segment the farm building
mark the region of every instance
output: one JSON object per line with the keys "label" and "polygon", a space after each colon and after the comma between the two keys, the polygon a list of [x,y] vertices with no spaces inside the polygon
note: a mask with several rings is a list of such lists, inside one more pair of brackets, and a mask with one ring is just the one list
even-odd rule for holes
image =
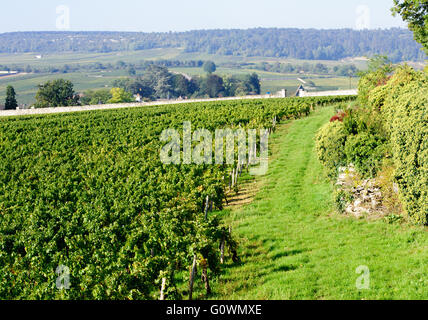
{"label": "farm building", "polygon": [[303,86],[304,85],[300,85],[297,90],[295,96],[298,97],[303,97],[306,90],[305,89]]}

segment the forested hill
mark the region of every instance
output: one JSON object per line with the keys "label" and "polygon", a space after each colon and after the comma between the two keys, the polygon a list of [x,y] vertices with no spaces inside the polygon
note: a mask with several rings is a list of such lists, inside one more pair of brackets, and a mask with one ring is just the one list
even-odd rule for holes
{"label": "forested hill", "polygon": [[369,56],[376,54],[388,55],[394,62],[410,60],[423,60],[427,56],[420,50],[421,46],[413,40],[413,34],[405,29],[366,30],[360,31],[349,29],[326,30],[306,29],[274,29],[258,28],[243,30],[205,30],[184,32],[154,33],[119,32],[28,32],[6,33],[0,34],[0,53],[15,53],[34,52],[45,53],[72,52],[106,52],[132,50],[140,50],[158,48],[184,48],[186,52],[195,52],[226,55],[247,56],[283,57],[285,58],[335,60],[348,57]]}

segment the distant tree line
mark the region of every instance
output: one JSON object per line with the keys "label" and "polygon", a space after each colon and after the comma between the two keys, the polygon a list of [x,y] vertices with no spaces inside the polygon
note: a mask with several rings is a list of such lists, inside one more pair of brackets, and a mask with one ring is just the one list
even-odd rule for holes
{"label": "distant tree line", "polygon": [[0,65],[0,70],[7,71],[14,71],[30,73],[69,73],[85,71],[88,72],[94,71],[115,70],[126,70],[133,74],[132,70],[136,71],[141,70],[146,70],[151,65],[163,66],[169,68],[188,67],[201,68],[205,62],[201,60],[159,60],[149,61],[145,60],[135,63],[131,63],[119,60],[117,63],[104,63],[96,62],[85,64],[66,64],[59,66],[52,65],[48,66],[33,66],[29,65],[25,66],[13,64],[11,65]]}
{"label": "distant tree line", "polygon": [[221,77],[213,73],[217,66],[212,62],[208,62],[204,69],[208,73],[204,76],[198,76],[190,78],[189,76],[182,74],[170,72],[166,67],[155,65],[150,65],[143,75],[136,77],[115,80],[112,86],[122,88],[126,91],[150,100],[180,98],[215,97],[238,96],[253,94],[260,94],[261,87],[259,76],[255,73],[242,76],[231,76]]}
{"label": "distant tree line", "polygon": [[[207,73],[211,73],[215,72],[217,67],[212,61],[192,60],[159,60],[149,61],[143,60],[136,63],[132,63],[119,60],[117,63],[101,63],[97,62],[86,64],[77,64],[57,66],[35,67],[29,65],[25,67],[17,65],[5,66],[7,65],[0,65],[0,70],[9,71],[14,70],[14,71],[30,73],[57,73],[62,74],[77,72],[88,72],[114,70],[126,70],[129,75],[135,76],[137,73],[147,71],[151,65],[170,68],[203,68]],[[307,62],[300,64],[259,62],[261,63],[245,63],[228,62],[220,64],[223,67],[227,67],[235,69],[252,69],[280,73],[298,73],[331,74],[341,76],[355,76],[358,70],[354,64],[330,67],[322,63],[311,64]]]}
{"label": "distant tree line", "polygon": [[46,53],[73,52],[102,53],[107,52],[141,50],[159,48],[184,48],[188,52],[241,56],[249,56],[276,57],[312,60],[338,60],[348,57],[367,56],[371,57],[376,54],[384,54],[389,56],[393,62],[397,62],[409,60],[422,60],[426,58],[425,53],[421,50],[422,46],[415,41],[411,31],[399,28],[368,30],[336,29],[332,30],[258,28],[245,30],[206,30],[183,32],[159,33],[111,32],[29,32],[7,33],[0,34],[0,53],[18,53],[33,52]]}
{"label": "distant tree line", "polygon": [[280,63],[275,63],[261,62],[261,63],[246,65],[245,68],[249,69],[253,69],[271,72],[280,73],[292,73],[296,74],[300,73],[323,74],[329,75],[346,76],[357,76],[359,69],[353,64],[337,66],[330,67],[322,63],[311,64],[306,62],[302,64]]}

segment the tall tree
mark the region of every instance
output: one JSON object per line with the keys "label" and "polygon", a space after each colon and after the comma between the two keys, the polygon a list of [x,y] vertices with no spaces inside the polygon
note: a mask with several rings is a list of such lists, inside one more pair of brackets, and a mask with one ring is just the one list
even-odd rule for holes
{"label": "tall tree", "polygon": [[415,40],[422,44],[424,48],[426,53],[428,54],[428,0],[394,0],[394,6],[392,9],[394,16],[397,14],[401,15],[404,21],[408,23],[409,29],[413,31]]}
{"label": "tall tree", "polygon": [[189,89],[189,81],[184,75],[180,74],[175,74],[173,77],[173,87],[177,96],[183,96],[181,97],[187,96],[191,93]]}
{"label": "tall tree", "polygon": [[15,110],[18,106],[16,98],[16,93],[13,87],[9,85],[8,87],[7,85],[6,93],[5,110]]}
{"label": "tall tree", "polygon": [[380,69],[384,70],[385,73],[389,73],[393,71],[393,67],[392,63],[387,56],[378,55],[374,55],[369,61],[368,64],[368,68],[367,72],[371,73],[376,71]]}
{"label": "tall tree", "polygon": [[136,75],[136,71],[134,66],[129,66],[128,70],[128,74],[131,76],[135,76]]}
{"label": "tall tree", "polygon": [[256,94],[260,94],[261,90],[261,85],[260,80],[257,74],[255,72],[247,77],[247,82],[249,86],[250,92],[252,92]]}
{"label": "tall tree", "polygon": [[217,68],[214,62],[210,61],[206,61],[203,66],[204,71],[208,73],[209,74],[211,74],[215,72]]}
{"label": "tall tree", "polygon": [[224,89],[223,80],[220,76],[210,74],[205,78],[202,84],[202,92],[212,98],[218,97],[224,94]]}
{"label": "tall tree", "polygon": [[65,106],[72,106],[79,105],[79,96],[75,93],[73,83],[67,80],[61,79],[56,79],[58,80],[49,81],[44,84],[38,85],[38,91],[36,95],[36,102],[35,107],[40,108],[56,107]]}

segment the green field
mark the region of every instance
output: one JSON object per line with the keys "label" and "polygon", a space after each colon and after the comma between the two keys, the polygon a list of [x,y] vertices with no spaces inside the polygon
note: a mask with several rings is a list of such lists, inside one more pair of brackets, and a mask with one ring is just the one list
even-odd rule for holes
{"label": "green field", "polygon": [[61,66],[65,64],[86,64],[95,62],[106,63],[114,63],[120,60],[131,63],[136,63],[142,60],[169,59],[176,59],[176,57],[180,55],[181,49],[151,49],[147,50],[124,52],[100,53],[74,53],[50,54],[42,55],[42,59],[37,59],[36,57],[40,53],[12,54],[0,54],[0,65],[29,65],[37,67],[46,66]]}
{"label": "green field", "polygon": [[[328,66],[332,66],[353,63],[360,68],[364,68],[366,63],[360,60],[344,61],[312,61],[289,59],[281,59],[261,57],[247,57],[225,56],[202,54],[186,53],[181,49],[173,48],[169,49],[156,49],[128,52],[101,53],[93,54],[72,53],[44,55],[41,60],[36,58],[37,53],[17,54],[10,55],[0,54],[0,65],[25,67],[29,65],[36,68],[49,66],[56,67],[77,64],[83,65],[97,62],[105,64],[110,63],[114,65],[119,61],[130,63],[139,63],[145,60],[211,60],[219,64],[235,62],[239,63],[278,62],[283,63],[302,64],[306,62],[312,64],[320,62]],[[13,85],[17,93],[18,104],[29,105],[35,102],[34,97],[37,91],[37,85],[53,79],[62,78],[72,81],[75,85],[76,91],[80,92],[90,89],[96,89],[111,87],[113,80],[128,76],[126,70],[110,71],[79,72],[64,74],[33,74],[21,75],[14,77],[0,78],[0,104],[5,98],[6,85]],[[222,75],[242,75],[256,72],[262,80],[262,93],[279,91],[283,88],[287,89],[289,95],[294,94],[297,88],[302,83],[297,80],[298,77],[313,81],[317,86],[317,90],[326,90],[349,89],[350,85],[349,78],[320,75],[309,75],[283,74],[250,69],[242,69],[228,68],[220,66],[216,73]],[[205,74],[202,68],[171,68],[171,71],[183,73],[193,76]],[[356,88],[358,79],[353,78],[351,87]]]}
{"label": "green field", "polygon": [[[373,221],[345,217],[335,213],[332,197],[332,187],[325,177],[314,151],[314,134],[333,114],[333,108],[325,108],[307,118],[295,121],[289,126],[283,124],[275,136],[272,144],[273,154],[268,175],[258,182],[264,185],[252,204],[226,214],[226,219],[233,223],[235,235],[239,235],[241,264],[229,264],[225,273],[214,285],[215,299],[423,299],[428,297],[428,245],[427,228],[387,223],[383,220]],[[360,275],[355,272],[359,266],[367,266],[370,271],[370,289],[356,289],[356,282]]]}
{"label": "green field", "polygon": [[120,78],[121,76],[125,76],[125,72],[94,72],[90,73],[78,72],[77,73],[59,74],[30,74],[8,78],[0,79],[0,102],[5,99],[6,86],[11,85],[14,87],[17,93],[17,98],[19,105],[24,104],[28,105],[34,103],[38,85],[50,80],[61,78],[72,81],[77,92],[82,92],[88,89],[99,89],[107,87],[111,87],[113,80]]}

